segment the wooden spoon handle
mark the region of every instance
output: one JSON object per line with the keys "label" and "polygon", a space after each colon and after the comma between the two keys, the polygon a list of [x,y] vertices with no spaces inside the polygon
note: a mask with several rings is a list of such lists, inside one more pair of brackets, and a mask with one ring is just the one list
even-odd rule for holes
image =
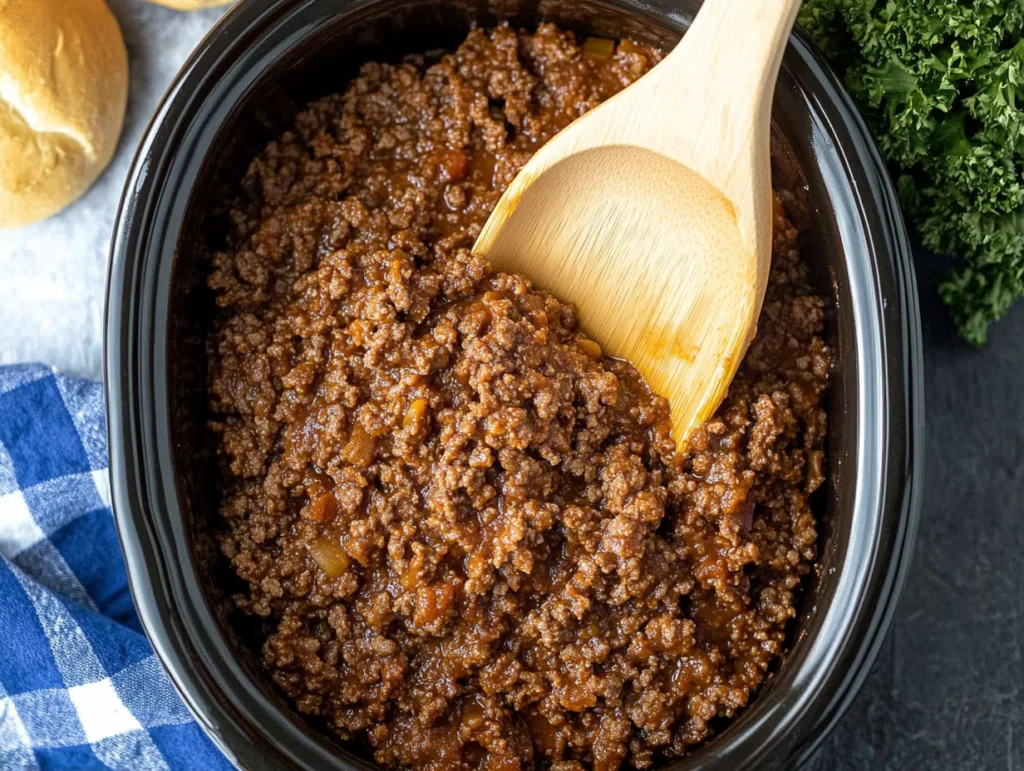
{"label": "wooden spoon handle", "polygon": [[[694,21],[681,42],[656,69],[659,78],[687,83],[690,94],[695,87],[708,96],[699,104],[750,105],[768,112],[786,44],[803,0],[705,0]],[[696,73],[692,67],[698,61],[704,68]],[[742,125],[742,120],[735,120],[733,125]]]}
{"label": "wooden spoon handle", "polygon": [[714,154],[721,155],[724,148],[749,146],[752,126],[757,131],[768,129],[774,88],[787,42],[802,0],[705,0],[693,23],[680,43],[651,74],[653,80],[665,85],[676,84],[675,92],[683,102],[673,99],[667,87],[660,92],[682,111],[692,104],[703,106],[703,139],[712,138],[725,143]]}
{"label": "wooden spoon handle", "polygon": [[661,137],[650,137],[646,144],[683,163],[714,183],[735,206],[738,225],[746,242],[757,245],[759,254],[770,248],[770,204],[757,200],[758,192],[770,189],[769,135],[773,95],[785,48],[802,0],[705,0],[689,30],[673,51],[633,88],[639,103],[650,105],[643,116],[651,132],[662,131]]}

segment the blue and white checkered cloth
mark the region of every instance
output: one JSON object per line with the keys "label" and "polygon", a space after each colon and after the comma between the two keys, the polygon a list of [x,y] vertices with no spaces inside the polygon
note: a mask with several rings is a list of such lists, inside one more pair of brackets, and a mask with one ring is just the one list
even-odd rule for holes
{"label": "blue and white checkered cloth", "polygon": [[101,384],[66,377],[37,365],[0,366],[0,770],[13,771],[24,769],[184,769],[201,771],[232,768],[194,721],[163,672],[143,634],[132,603],[110,507],[103,395]]}

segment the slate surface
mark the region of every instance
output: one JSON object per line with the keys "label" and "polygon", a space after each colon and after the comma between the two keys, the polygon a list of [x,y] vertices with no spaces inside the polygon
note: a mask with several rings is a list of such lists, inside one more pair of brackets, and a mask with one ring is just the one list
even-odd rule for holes
{"label": "slate surface", "polygon": [[[936,261],[922,252],[918,260],[926,358],[927,464],[925,506],[912,572],[891,633],[859,697],[810,765],[813,771],[856,769],[1024,769],[1024,663],[1021,656],[1024,637],[1024,503],[1024,305],[993,330],[988,348],[979,353],[957,340],[935,293]],[[0,235],[0,362],[41,360],[84,376],[100,377],[103,291],[108,239],[115,206],[134,147],[159,98],[186,56],[221,11],[180,14],[137,0],[110,0],[125,33],[132,68],[131,97],[125,130],[115,162],[83,200],[55,218],[28,229]]]}
{"label": "slate surface", "polygon": [[896,769],[987,770],[1024,769],[1024,583],[1024,306],[1020,305],[990,332],[989,347],[979,352],[958,340],[938,299],[935,286],[940,265],[929,255],[919,250],[917,264],[924,334],[926,405],[926,485],[923,514],[911,573],[891,630],[878,659],[858,698],[809,766],[814,771]]}

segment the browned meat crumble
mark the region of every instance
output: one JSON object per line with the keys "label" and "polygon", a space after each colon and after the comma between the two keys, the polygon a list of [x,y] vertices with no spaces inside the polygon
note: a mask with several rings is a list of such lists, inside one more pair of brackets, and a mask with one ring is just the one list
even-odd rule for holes
{"label": "browned meat crumble", "polygon": [[492,272],[469,249],[500,193],[537,147],[574,119],[644,73],[660,54],[630,42],[578,45],[571,33],[543,24],[534,34],[503,28],[473,31],[456,52],[429,66],[415,57],[400,65],[368,63],[344,92],[313,103],[248,169],[227,250],[217,253],[210,281],[220,308],[210,347],[211,401],[223,464],[223,551],[249,588],[237,605],[272,625],[262,651],[268,672],[301,712],[322,717],[340,736],[366,747],[381,766],[424,769],[647,768],[660,758],[683,755],[710,736],[712,719],[731,717],[751,699],[782,649],[798,586],[815,557],[816,525],[808,497],[821,484],[828,352],[822,340],[823,303],[811,290],[793,226],[777,206],[772,274],[757,337],[723,405],[679,458],[670,439],[667,403],[649,389],[628,362],[612,360],[577,328],[575,309],[532,287],[527,277]]}

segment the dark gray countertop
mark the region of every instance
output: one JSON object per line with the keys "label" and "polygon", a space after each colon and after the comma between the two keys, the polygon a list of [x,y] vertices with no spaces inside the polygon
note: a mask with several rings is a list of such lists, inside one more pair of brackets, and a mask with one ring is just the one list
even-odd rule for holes
{"label": "dark gray countertop", "polygon": [[810,767],[814,771],[902,769],[980,770],[1024,769],[1024,591],[1024,327],[1024,305],[1019,304],[1009,316],[991,329],[989,347],[978,352],[958,339],[935,291],[940,267],[934,257],[918,253],[917,272],[921,299],[925,362],[926,416],[926,478],[923,513],[911,572],[892,627],[878,659],[854,704],[825,742]]}

